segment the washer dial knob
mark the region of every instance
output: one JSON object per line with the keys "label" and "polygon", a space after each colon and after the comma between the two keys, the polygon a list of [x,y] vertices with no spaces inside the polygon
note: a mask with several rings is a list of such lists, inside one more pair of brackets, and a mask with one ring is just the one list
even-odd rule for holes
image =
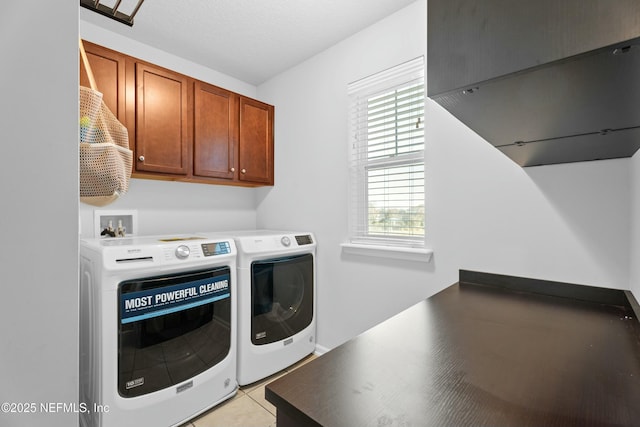
{"label": "washer dial knob", "polygon": [[190,253],[190,248],[185,245],[181,245],[176,248],[175,253],[176,257],[180,259],[185,259],[189,257]]}
{"label": "washer dial knob", "polygon": [[282,245],[286,247],[290,246],[291,242],[289,237],[287,236],[283,236],[281,239],[281,241]]}

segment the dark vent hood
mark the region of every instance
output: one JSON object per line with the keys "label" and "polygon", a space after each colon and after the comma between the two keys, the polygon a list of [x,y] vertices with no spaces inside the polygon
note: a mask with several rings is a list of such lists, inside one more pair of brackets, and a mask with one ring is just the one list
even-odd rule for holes
{"label": "dark vent hood", "polygon": [[[572,11],[558,5],[582,4],[574,1],[564,3],[553,1],[504,3],[488,0],[478,3],[466,0],[429,0],[430,43],[429,48],[429,96],[479,135],[521,166],[529,166],[630,157],[640,148],[640,28],[635,21],[629,21],[624,28],[607,26],[601,33],[590,32],[585,26],[601,25],[603,7],[619,3],[590,0],[581,5],[591,7],[580,20],[573,19]],[[622,20],[630,11],[628,5],[626,10],[612,10],[608,19]],[[629,39],[611,44],[610,40],[624,34],[633,36]],[[494,71],[505,70],[504,74],[495,73],[498,77],[486,78],[492,66]],[[555,38],[550,41],[537,41],[533,36]],[[475,74],[479,83],[467,84],[463,80],[471,81]],[[637,9],[640,3],[624,3]],[[556,47],[548,55],[545,46]],[[480,5],[493,5],[483,10]],[[530,8],[520,13],[517,8]],[[512,9],[504,11],[507,4]]]}
{"label": "dark vent hood", "polygon": [[640,147],[640,38],[502,77],[486,81],[458,90],[433,97],[439,104],[521,166],[526,166],[628,157],[632,156]]}

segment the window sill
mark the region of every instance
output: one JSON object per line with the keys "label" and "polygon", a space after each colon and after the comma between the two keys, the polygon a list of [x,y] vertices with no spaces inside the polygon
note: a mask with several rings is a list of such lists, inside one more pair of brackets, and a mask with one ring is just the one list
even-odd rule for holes
{"label": "window sill", "polygon": [[377,257],[391,259],[397,259],[427,263],[430,262],[433,254],[433,250],[422,248],[409,248],[388,246],[376,245],[370,245],[350,243],[343,243],[341,246],[343,252],[346,253],[373,257]]}

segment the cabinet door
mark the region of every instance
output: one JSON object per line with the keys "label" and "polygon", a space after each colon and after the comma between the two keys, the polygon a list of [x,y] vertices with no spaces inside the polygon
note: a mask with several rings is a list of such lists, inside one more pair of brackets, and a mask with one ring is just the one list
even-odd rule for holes
{"label": "cabinet door", "polygon": [[238,137],[238,115],[237,94],[196,80],[194,90],[195,105],[194,118],[194,176],[233,179],[236,175],[236,145]]}
{"label": "cabinet door", "polygon": [[274,154],[273,131],[274,107],[270,105],[248,98],[240,96],[240,104],[239,165],[240,171],[239,180],[243,181],[273,185],[274,180],[273,171],[273,158]]}
{"label": "cabinet door", "polygon": [[136,61],[136,154],[135,167],[137,171],[155,172],[178,175],[186,175],[190,167],[189,156],[188,113],[188,89],[189,81],[187,77],[164,69]]}
{"label": "cabinet door", "polygon": [[[96,83],[98,91],[102,92],[104,101],[106,105],[117,118],[124,124],[125,122],[125,56],[119,53],[91,43],[83,41],[88,60],[92,70]],[[80,60],[80,86],[90,87],[89,79],[82,60]]]}

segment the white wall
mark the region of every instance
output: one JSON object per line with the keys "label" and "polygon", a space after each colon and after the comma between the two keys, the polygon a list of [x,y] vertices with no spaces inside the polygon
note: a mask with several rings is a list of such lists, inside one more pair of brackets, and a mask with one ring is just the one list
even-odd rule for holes
{"label": "white wall", "polygon": [[428,153],[431,186],[427,196],[431,203],[430,222],[436,253],[437,277],[452,279],[458,268],[617,288],[627,288],[629,275],[630,179],[630,160],[625,159],[525,168],[521,168],[460,123],[435,103],[429,101],[427,108],[430,145]]}
{"label": "white wall", "polygon": [[[129,191],[118,200],[108,206],[99,208],[82,203],[80,205],[81,237],[85,238],[94,236],[94,211],[133,209],[138,212],[138,230],[134,232],[140,235],[186,233],[197,231],[214,231],[234,229],[252,229],[256,227],[255,189],[250,188],[151,180],[132,179]],[[167,53],[97,26],[81,19],[80,24],[80,34],[84,39],[126,54],[250,97],[256,97],[256,87],[234,78]],[[93,13],[82,10],[83,13]]]}
{"label": "white wall", "polygon": [[631,160],[631,233],[630,264],[631,268],[629,289],[631,289],[636,299],[640,300],[640,210],[640,153],[636,153]]}
{"label": "white wall", "polygon": [[434,292],[438,286],[433,282],[433,264],[372,259],[341,253],[339,244],[345,241],[347,230],[347,104],[346,87],[348,83],[424,54],[426,50],[426,2],[418,1],[388,18],[269,81],[258,88],[259,98],[276,105],[275,138],[275,188],[257,190],[259,227],[309,230],[314,232],[318,240],[318,343],[328,348],[336,345]]}
{"label": "white wall", "polygon": [[427,242],[436,252],[430,264],[386,260],[343,254],[339,246],[347,237],[347,105],[346,88],[348,83],[426,53],[426,0],[419,0],[406,8],[258,87],[259,98],[276,105],[276,187],[256,191],[258,227],[312,230],[318,239],[318,341],[321,347],[331,348],[418,301],[457,281],[459,268],[626,289],[629,283],[630,163],[628,159],[522,169],[488,144],[433,102],[427,101],[425,128],[427,140]]}
{"label": "white wall", "polygon": [[[250,97],[256,97],[256,87],[233,77],[216,71],[134,40],[104,28],[82,19],[83,15],[90,15],[95,13],[81,7],[80,14],[80,35],[83,39],[128,55],[169,69],[194,78]],[[105,25],[113,24],[122,30],[122,24],[106,19]]]}
{"label": "white wall", "polygon": [[18,404],[35,402],[35,413],[8,413],[0,410],[0,424],[4,427],[29,427],[33,426],[66,427],[77,425],[78,415],[72,412],[45,413],[39,404],[54,403],[72,404],[78,400],[78,147],[78,47],[78,4],[73,2],[43,2],[37,5],[17,0],[3,2],[0,18],[0,56],[2,60],[2,77],[0,81],[0,125],[3,153],[0,181],[2,192],[2,242],[0,249],[1,292],[0,301],[0,401]]}
{"label": "white wall", "polygon": [[139,235],[162,235],[191,233],[199,231],[216,231],[246,229],[254,229],[256,225],[256,211],[254,199],[255,189],[250,188],[153,180],[131,179],[129,191],[113,203],[104,207],[96,207],[80,202],[81,238],[94,238],[94,211],[117,210],[136,210],[138,218],[138,230],[133,232]]}

